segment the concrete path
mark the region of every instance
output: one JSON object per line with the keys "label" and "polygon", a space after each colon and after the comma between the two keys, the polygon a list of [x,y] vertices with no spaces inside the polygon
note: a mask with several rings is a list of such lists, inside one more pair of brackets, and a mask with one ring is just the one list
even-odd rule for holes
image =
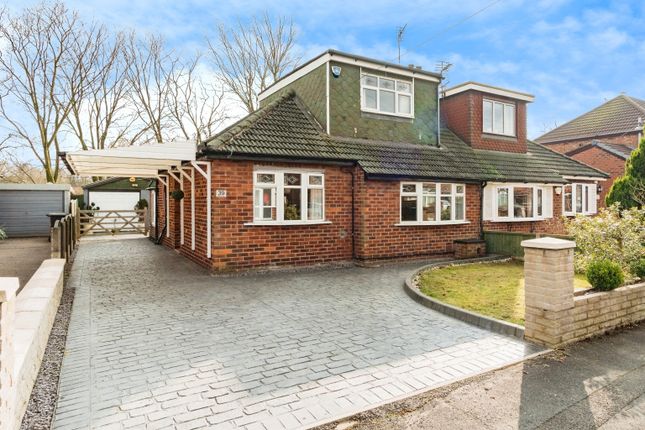
{"label": "concrete path", "polygon": [[178,254],[145,240],[83,243],[78,251],[69,284],[77,289],[61,376],[59,400],[53,427],[57,429],[96,428],[231,428],[264,429],[305,428],[341,417],[524,358],[538,349],[516,339],[494,334],[431,311],[408,298],[401,287],[405,276],[422,263],[374,268],[320,269],[297,273],[278,273],[227,278],[213,277]]}
{"label": "concrete path", "polygon": [[[352,430],[409,429],[429,430],[434,429],[567,429],[640,430],[645,428],[645,322],[638,327],[576,344],[566,349],[478,377],[385,406],[346,420],[343,424]],[[329,430],[337,428],[334,423],[319,430]]]}

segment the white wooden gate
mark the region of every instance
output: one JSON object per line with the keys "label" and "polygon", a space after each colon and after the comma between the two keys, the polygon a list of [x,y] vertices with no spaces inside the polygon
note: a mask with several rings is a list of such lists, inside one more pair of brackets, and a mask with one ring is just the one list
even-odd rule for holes
{"label": "white wooden gate", "polygon": [[140,210],[80,210],[80,224],[81,236],[94,235],[142,234],[147,235],[149,231],[147,209]]}

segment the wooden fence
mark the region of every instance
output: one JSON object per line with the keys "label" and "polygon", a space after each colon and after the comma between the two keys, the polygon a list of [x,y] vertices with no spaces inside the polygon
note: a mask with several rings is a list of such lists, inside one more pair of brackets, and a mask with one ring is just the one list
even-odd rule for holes
{"label": "wooden fence", "polygon": [[80,237],[79,212],[77,201],[70,202],[70,213],[61,219],[55,222],[50,234],[51,252],[51,258],[63,258],[69,262],[75,249]]}
{"label": "wooden fence", "polygon": [[558,235],[539,233],[500,232],[496,231],[484,231],[484,239],[486,243],[486,247],[487,253],[510,256],[521,258],[524,256],[524,250],[521,244],[522,241],[546,236],[564,239],[571,239],[570,237],[562,235]]}
{"label": "wooden fence", "polygon": [[80,236],[99,234],[109,235],[126,234],[130,234],[134,233],[147,235],[149,228],[147,210],[144,209],[140,210],[80,210]]}

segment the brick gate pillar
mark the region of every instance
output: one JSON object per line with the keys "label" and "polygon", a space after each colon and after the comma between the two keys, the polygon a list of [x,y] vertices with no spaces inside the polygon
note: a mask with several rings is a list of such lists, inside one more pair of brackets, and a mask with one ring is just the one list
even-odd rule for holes
{"label": "brick gate pillar", "polygon": [[525,305],[525,339],[554,348],[569,340],[563,337],[573,323],[574,293],[574,271],[573,262],[575,242],[555,238],[546,237],[537,239],[526,240],[521,243],[524,249]]}

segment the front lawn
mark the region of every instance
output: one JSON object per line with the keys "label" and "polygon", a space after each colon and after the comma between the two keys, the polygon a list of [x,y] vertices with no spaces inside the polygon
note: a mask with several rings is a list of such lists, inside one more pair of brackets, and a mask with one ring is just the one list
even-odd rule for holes
{"label": "front lawn", "polygon": [[[442,302],[498,319],[524,325],[524,286],[523,263],[515,260],[507,262],[472,264],[453,266],[429,270],[419,275],[418,284],[421,292]],[[576,275],[574,282],[574,289],[584,289],[591,288],[584,275]]]}

